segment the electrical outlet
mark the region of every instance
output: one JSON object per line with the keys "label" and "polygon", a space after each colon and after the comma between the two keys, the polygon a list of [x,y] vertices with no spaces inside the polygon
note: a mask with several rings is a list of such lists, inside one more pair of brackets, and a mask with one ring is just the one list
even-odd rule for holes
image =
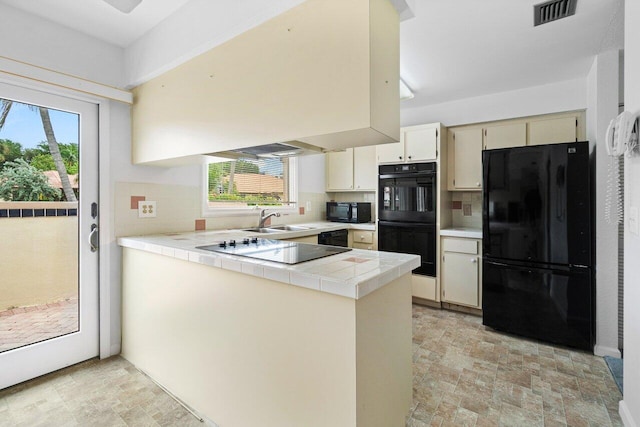
{"label": "electrical outlet", "polygon": [[157,212],[156,207],[156,201],[138,201],[138,218],[152,218],[156,217]]}
{"label": "electrical outlet", "polygon": [[311,201],[307,201],[306,204],[305,210],[308,212],[311,212],[312,208],[312,204]]}

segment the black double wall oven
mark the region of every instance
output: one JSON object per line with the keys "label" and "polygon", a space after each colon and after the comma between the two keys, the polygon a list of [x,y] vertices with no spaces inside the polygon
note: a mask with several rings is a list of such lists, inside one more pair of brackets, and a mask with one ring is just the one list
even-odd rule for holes
{"label": "black double wall oven", "polygon": [[387,165],[379,165],[378,235],[378,249],[383,251],[405,253],[420,255],[422,264],[412,273],[436,277],[436,204],[437,196],[436,163],[424,163]]}

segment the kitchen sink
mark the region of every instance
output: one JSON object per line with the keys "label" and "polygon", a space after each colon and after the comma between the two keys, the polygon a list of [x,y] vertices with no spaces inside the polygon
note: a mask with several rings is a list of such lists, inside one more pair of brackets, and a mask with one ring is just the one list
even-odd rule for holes
{"label": "kitchen sink", "polygon": [[245,229],[242,231],[245,231],[257,233],[274,233],[282,231],[281,229],[267,228],[256,228],[258,227],[254,228]]}
{"label": "kitchen sink", "polygon": [[312,228],[310,227],[300,226],[286,225],[277,225],[273,226],[270,226],[269,229],[287,231],[299,231],[308,230]]}

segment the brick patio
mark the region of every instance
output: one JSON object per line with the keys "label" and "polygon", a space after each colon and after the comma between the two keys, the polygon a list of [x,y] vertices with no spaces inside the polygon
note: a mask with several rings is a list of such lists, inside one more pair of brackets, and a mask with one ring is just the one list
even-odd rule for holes
{"label": "brick patio", "polygon": [[16,308],[0,312],[0,352],[16,348],[76,331],[78,327],[78,303],[77,298],[43,305]]}

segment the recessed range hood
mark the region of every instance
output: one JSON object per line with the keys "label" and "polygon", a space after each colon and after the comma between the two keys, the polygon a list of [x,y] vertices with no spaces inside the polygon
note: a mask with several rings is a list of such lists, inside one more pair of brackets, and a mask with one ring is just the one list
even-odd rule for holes
{"label": "recessed range hood", "polygon": [[323,152],[322,148],[318,147],[298,141],[288,141],[286,142],[280,142],[241,148],[219,152],[211,153],[208,155],[219,157],[235,159],[240,158],[277,158],[294,157],[313,154],[319,154]]}
{"label": "recessed range hood", "polygon": [[[138,164],[160,164],[222,153],[235,155],[246,147],[268,146],[262,155],[288,152],[272,150],[274,144],[293,145],[299,155],[307,150],[334,151],[354,147],[380,144],[398,141],[400,136],[399,63],[399,15],[390,0],[307,0],[288,11],[238,36],[135,88],[132,121],[132,160]],[[251,148],[256,156],[263,150]]]}

